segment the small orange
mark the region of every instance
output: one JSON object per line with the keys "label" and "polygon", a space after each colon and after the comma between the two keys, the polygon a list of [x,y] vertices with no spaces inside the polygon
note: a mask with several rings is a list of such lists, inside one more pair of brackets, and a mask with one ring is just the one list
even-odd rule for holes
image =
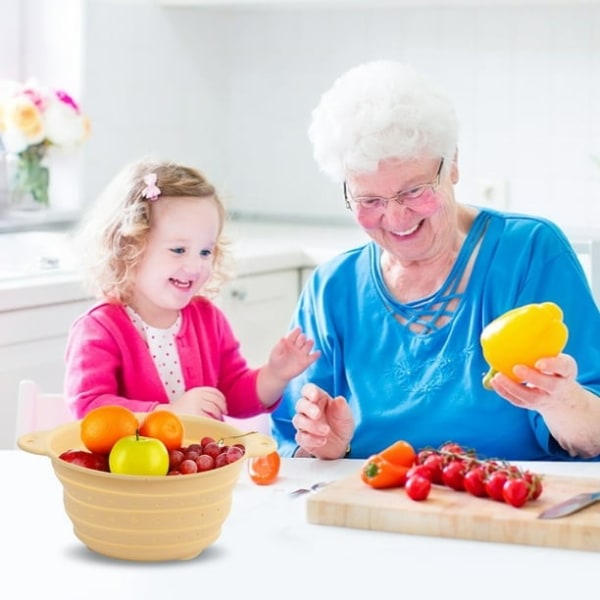
{"label": "small orange", "polygon": [[140,435],[147,437],[156,438],[163,442],[169,451],[180,448],[182,446],[184,434],[184,427],[182,422],[176,414],[167,410],[158,410],[153,412],[147,413],[142,422],[139,431]]}
{"label": "small orange", "polygon": [[281,463],[281,459],[279,454],[276,450],[266,455],[250,458],[247,465],[249,476],[252,481],[259,485],[269,485],[276,481],[279,474]]}
{"label": "small orange", "polygon": [[131,410],[119,405],[105,405],[92,410],[82,419],[80,427],[80,436],[83,443],[88,450],[102,454],[109,454],[114,444],[123,437],[135,434],[139,424],[136,416]]}

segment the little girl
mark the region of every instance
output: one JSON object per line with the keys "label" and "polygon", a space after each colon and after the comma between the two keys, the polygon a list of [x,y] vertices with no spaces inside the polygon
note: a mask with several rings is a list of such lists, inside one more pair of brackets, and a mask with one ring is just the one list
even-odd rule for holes
{"label": "little girl", "polygon": [[69,333],[66,350],[65,393],[68,405],[75,418],[81,418],[93,408],[109,404],[120,404],[140,413],[161,409],[222,419],[225,414],[235,418],[246,418],[274,410],[287,383],[317,360],[319,354],[299,329],[294,329],[275,345],[265,365],[258,369],[249,369],[224,313],[209,299],[226,279],[223,267],[225,244],[222,235],[226,211],[213,186],[196,170],[173,163],[142,160],[125,168],[102,194],[78,232],[84,267],[84,283],[99,302],[74,321]]}

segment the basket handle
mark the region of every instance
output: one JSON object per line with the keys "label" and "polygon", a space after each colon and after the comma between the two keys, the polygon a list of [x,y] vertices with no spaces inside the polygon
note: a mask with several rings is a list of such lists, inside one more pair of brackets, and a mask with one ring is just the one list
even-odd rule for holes
{"label": "basket handle", "polygon": [[238,441],[244,445],[245,449],[245,455],[250,458],[264,456],[271,453],[277,449],[277,444],[273,438],[265,434],[255,431],[251,431],[240,435],[224,436],[218,440],[219,445],[221,445]]}
{"label": "basket handle", "polygon": [[17,445],[20,449],[33,454],[49,456],[50,452],[48,443],[49,437],[53,432],[52,430],[45,430],[24,434],[17,439]]}

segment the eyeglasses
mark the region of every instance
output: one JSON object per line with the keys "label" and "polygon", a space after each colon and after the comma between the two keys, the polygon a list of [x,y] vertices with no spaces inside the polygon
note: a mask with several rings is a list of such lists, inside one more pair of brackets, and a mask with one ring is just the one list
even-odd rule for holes
{"label": "eyeglasses", "polygon": [[395,195],[389,198],[376,196],[361,196],[353,198],[349,192],[346,182],[343,185],[345,203],[348,210],[359,210],[364,213],[368,213],[383,212],[391,199],[400,204],[414,208],[420,206],[430,199],[431,195],[440,184],[441,174],[444,162],[444,158],[442,157],[435,177],[432,182],[416,186],[410,189],[397,192]]}

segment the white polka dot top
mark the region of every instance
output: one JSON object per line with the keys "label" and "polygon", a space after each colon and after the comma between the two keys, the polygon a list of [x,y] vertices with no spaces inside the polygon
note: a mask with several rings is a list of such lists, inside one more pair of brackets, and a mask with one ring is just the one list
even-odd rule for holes
{"label": "white polka dot top", "polygon": [[130,307],[126,306],[126,310],[134,325],[145,341],[171,403],[185,392],[183,377],[176,346],[175,337],[181,327],[181,314],[172,326],[166,329],[155,328],[145,323],[137,313]]}

